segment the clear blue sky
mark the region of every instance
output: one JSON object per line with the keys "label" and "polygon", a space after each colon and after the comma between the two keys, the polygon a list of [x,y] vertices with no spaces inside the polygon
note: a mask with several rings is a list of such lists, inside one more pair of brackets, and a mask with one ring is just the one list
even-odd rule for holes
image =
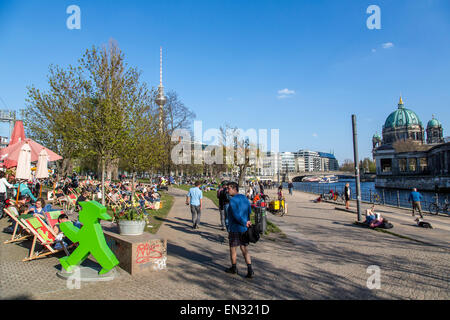
{"label": "clear blue sky", "polygon": [[[164,87],[177,91],[184,103],[194,111],[205,128],[217,128],[225,123],[245,129],[280,129],[280,151],[294,151],[303,148],[327,152],[333,149],[339,161],[353,157],[352,145],[351,114],[357,114],[360,157],[371,156],[371,136],[381,128],[389,113],[395,110],[401,92],[406,106],[416,112],[425,126],[434,113],[444,126],[444,135],[450,135],[450,3],[446,0],[345,1],[327,0],[266,1],[228,0],[183,1],[61,0],[20,1],[0,0],[0,108],[19,109],[24,108],[27,86],[33,84],[42,89],[47,89],[46,79],[50,63],[65,66],[75,63],[85,50],[93,45],[106,44],[110,38],[115,39],[126,56],[127,62],[143,71],[143,80],[156,87],[159,80],[159,47],[164,46]],[[68,30],[66,8],[73,3],[81,8],[81,30]],[[369,30],[366,25],[368,5],[377,4],[381,10],[381,30]],[[7,135],[7,126],[2,125],[0,135]]]}

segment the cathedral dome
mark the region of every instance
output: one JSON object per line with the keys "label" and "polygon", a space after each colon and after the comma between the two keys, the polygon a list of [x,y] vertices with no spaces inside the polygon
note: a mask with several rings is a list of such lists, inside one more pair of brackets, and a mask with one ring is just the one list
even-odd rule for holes
{"label": "cathedral dome", "polygon": [[429,122],[428,121],[427,128],[438,127],[442,126],[441,125],[440,122],[436,119],[434,118],[434,114],[432,118]]}
{"label": "cathedral dome", "polygon": [[417,125],[422,126],[422,124],[419,118],[415,112],[411,110],[405,108],[403,102],[401,97],[398,105],[398,109],[390,114],[387,118],[385,122],[384,128],[408,127],[413,125]]}

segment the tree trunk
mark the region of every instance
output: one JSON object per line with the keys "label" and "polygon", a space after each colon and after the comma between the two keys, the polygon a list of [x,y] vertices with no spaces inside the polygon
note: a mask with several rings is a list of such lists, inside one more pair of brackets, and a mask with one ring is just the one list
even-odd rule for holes
{"label": "tree trunk", "polygon": [[132,172],[132,189],[131,202],[132,204],[134,200],[135,190],[135,178],[136,174],[134,170]]}
{"label": "tree trunk", "polygon": [[105,159],[102,157],[102,189],[102,204],[104,207],[105,203],[105,170],[106,172],[105,165]]}

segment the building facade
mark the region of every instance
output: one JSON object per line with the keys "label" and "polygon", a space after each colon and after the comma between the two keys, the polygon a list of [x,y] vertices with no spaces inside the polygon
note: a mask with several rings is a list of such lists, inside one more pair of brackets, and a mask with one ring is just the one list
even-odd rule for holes
{"label": "building facade", "polygon": [[373,155],[376,162],[376,175],[375,186],[381,188],[391,188],[410,189],[415,187],[422,190],[436,191],[443,190],[450,190],[450,143],[444,141],[442,124],[434,117],[428,122],[426,132],[427,136],[425,141],[424,129],[422,123],[416,113],[404,106],[402,98],[400,98],[397,109],[388,116],[382,129],[383,134],[382,138],[375,134],[372,139],[373,145]]}

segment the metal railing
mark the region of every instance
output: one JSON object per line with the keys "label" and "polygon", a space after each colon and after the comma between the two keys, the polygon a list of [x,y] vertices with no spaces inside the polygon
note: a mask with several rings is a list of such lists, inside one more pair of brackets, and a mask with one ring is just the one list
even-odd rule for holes
{"label": "metal railing", "polygon": [[[399,190],[382,189],[377,191],[369,190],[361,190],[361,201],[365,203],[374,203],[380,205],[386,205],[401,208],[406,208],[411,209],[412,205],[408,200],[409,196],[409,192],[403,192]],[[344,188],[341,187],[317,184],[299,184],[295,186],[295,190],[315,194],[328,194],[332,189],[335,194],[336,192],[341,196],[344,192]],[[440,209],[440,213],[450,214],[448,211],[442,211],[442,208],[448,199],[449,193],[437,193],[430,197],[429,194],[421,203],[422,211],[429,212],[430,204],[439,204]],[[356,200],[356,192],[351,192],[351,200]]]}

